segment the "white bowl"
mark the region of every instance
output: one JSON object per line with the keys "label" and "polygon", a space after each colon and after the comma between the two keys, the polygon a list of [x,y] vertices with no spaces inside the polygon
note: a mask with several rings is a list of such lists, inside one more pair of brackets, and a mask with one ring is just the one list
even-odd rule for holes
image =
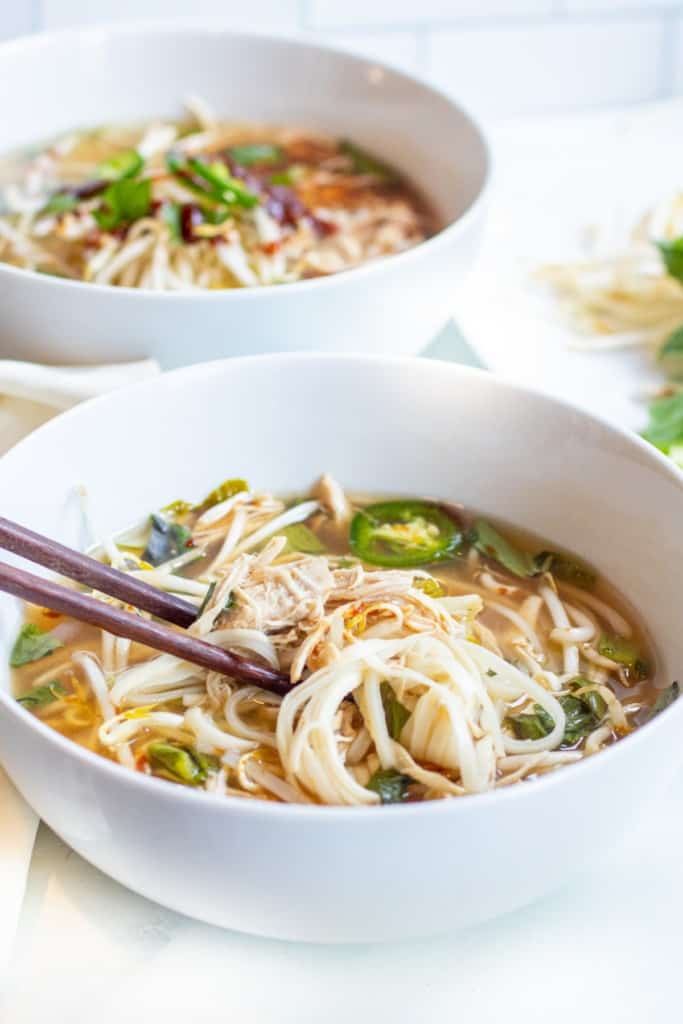
{"label": "white bowl", "polygon": [[[605,573],[643,614],[654,640],[663,680],[675,679],[683,664],[680,612],[682,477],[660,454],[637,439],[552,399],[509,385],[485,373],[436,362],[301,355],[232,360],[189,368],[77,408],[40,429],[0,460],[2,513],[67,542],[75,543],[80,522],[72,485],[87,484],[101,531],[117,530],[172,498],[200,495],[227,475],[246,475],[255,486],[290,492],[305,487],[325,468],[358,490],[442,496],[505,518],[585,556]],[[642,729],[597,756],[543,778],[487,794],[398,807],[352,808],[285,806],[196,793],[125,770],[65,740],[15,704],[8,692],[7,654],[20,617],[17,603],[6,598],[0,606],[0,752],[6,769],[28,801],[65,841],[103,871],[153,900],[210,922],[267,936],[314,941],[385,940],[421,936],[479,921],[536,899],[609,850],[683,759],[683,700]]]}
{"label": "white bowl", "polygon": [[0,45],[0,78],[12,84],[12,103],[5,106],[0,129],[0,153],[41,141],[79,126],[179,115],[184,96],[201,95],[224,116],[293,124],[352,138],[404,172],[430,199],[444,228],[431,239],[409,251],[336,276],[282,286],[201,293],[159,293],[75,282],[0,265],[0,356],[56,363],[91,363],[153,356],[166,368],[224,356],[286,350],[360,351],[402,354],[417,352],[450,317],[456,285],[470,264],[482,226],[484,193],[489,171],[488,151],[480,130],[451,99],[410,76],[371,61],[310,43],[196,28],[153,26],[105,28],[32,37]]}

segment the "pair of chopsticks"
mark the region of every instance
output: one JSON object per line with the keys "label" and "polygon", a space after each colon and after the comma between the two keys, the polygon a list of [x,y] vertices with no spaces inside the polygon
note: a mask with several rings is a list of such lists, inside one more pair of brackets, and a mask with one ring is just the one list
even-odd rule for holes
{"label": "pair of chopsticks", "polygon": [[[269,666],[257,663],[194,637],[186,633],[111,606],[90,596],[69,589],[56,582],[32,574],[0,562],[0,590],[22,599],[97,627],[236,679],[284,695],[292,688],[288,677]],[[190,603],[166,593],[94,559],[0,516],[0,547],[100,592],[123,601],[177,626],[187,627],[196,619],[197,609]]]}

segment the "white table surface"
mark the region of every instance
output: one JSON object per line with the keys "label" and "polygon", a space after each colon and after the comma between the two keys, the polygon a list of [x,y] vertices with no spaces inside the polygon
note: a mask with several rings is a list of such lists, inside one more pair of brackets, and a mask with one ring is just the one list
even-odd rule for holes
{"label": "white table surface", "polygon": [[[159,1022],[234,1021],[246,1024],[390,1021],[426,1024],[456,1021],[465,1024],[575,1024],[579,1021],[615,1024],[674,1021],[681,1018],[678,968],[683,927],[683,876],[680,854],[683,843],[683,775],[664,789],[652,778],[652,805],[628,840],[544,902],[474,929],[419,943],[366,946],[319,947],[255,939],[194,922],[134,895],[86,863],[42,824],[39,830],[0,1012],[2,1024]],[[452,327],[431,346],[429,355],[469,362],[476,361]],[[387,899],[401,900],[400,850],[388,854]],[[529,132],[523,133],[517,159],[506,127],[500,136],[506,162],[530,161]],[[470,338],[483,358],[486,339],[465,300]],[[499,359],[495,345],[489,362]]]}

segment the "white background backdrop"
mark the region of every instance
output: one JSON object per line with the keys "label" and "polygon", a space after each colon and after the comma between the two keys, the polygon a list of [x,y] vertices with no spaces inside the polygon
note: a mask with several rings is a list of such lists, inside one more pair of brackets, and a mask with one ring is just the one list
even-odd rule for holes
{"label": "white background backdrop", "polygon": [[494,116],[532,112],[572,110],[657,99],[683,92],[683,0],[191,0],[42,0],[0,0],[0,37],[52,28],[135,18],[171,18],[187,16],[216,19],[235,27],[273,32],[311,34],[427,75],[482,115]]}

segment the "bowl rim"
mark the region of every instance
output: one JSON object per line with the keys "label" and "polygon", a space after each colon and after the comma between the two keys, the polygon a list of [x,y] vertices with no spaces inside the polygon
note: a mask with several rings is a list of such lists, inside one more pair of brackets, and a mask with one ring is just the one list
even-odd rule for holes
{"label": "bowl rim", "polygon": [[[245,45],[262,42],[279,47],[290,47],[344,58],[359,68],[377,68],[413,87],[417,86],[432,99],[444,101],[469,129],[482,151],[483,171],[476,193],[463,212],[425,240],[402,252],[362,263],[345,271],[318,278],[285,283],[285,294],[339,286],[337,281],[380,273],[389,261],[390,267],[400,260],[403,267],[408,261],[419,259],[423,253],[436,255],[476,218],[489,195],[493,173],[492,147],[484,128],[467,107],[433,84],[423,74],[403,70],[390,61],[374,60],[352,49],[330,43],[311,40],[305,37],[254,31],[236,31],[218,22],[212,25],[210,20],[188,18],[165,23],[156,19],[132,20],[82,28],[68,28],[20,36],[0,43],[0,67],[6,53],[39,50],[62,40],[80,40],[90,37],[107,40],[114,37],[139,36],[141,32],[151,35],[185,36],[189,34],[215,36],[243,41]],[[283,285],[267,285],[229,289],[157,292],[153,290],[96,283],[59,277],[0,262],[0,277],[32,280],[51,288],[120,295],[122,301],[208,301],[249,301],[260,295],[272,296],[283,292]]]}
{"label": "bowl rim", "polygon": [[[471,807],[484,809],[499,802],[533,798],[550,788],[568,784],[578,771],[586,778],[601,771],[600,765],[613,765],[662,730],[671,726],[675,714],[683,721],[683,698],[627,736],[592,756],[526,783],[448,799],[395,805],[349,806],[342,805],[288,804],[265,800],[217,795],[179,785],[131,770],[64,737],[20,706],[6,690],[0,688],[0,705],[23,726],[36,733],[36,743],[47,742],[67,756],[97,772],[103,773],[112,783],[146,792],[160,800],[189,802],[188,807],[206,806],[215,813],[228,815],[240,811],[275,821],[281,817],[326,824],[333,820],[367,822],[380,820],[385,815],[401,814],[410,817],[468,812]],[[39,435],[50,432],[54,423],[89,414],[91,409],[105,408],[132,393],[164,387],[174,388],[178,379],[211,376],[219,369],[246,364],[287,363],[356,363],[361,369],[369,364],[407,368],[416,363],[425,371],[433,363],[433,372],[467,380],[486,380],[493,389],[503,388],[523,399],[538,400],[572,414],[612,434],[646,457],[655,469],[669,478],[683,494],[683,473],[668,458],[633,432],[612,423],[603,416],[585,411],[570,401],[552,396],[538,388],[522,385],[481,369],[434,359],[351,354],[295,352],[291,353],[270,353],[223,359],[179,368],[156,377],[86,401],[60,414],[20,441],[0,458],[0,470],[7,460],[11,461]]]}

